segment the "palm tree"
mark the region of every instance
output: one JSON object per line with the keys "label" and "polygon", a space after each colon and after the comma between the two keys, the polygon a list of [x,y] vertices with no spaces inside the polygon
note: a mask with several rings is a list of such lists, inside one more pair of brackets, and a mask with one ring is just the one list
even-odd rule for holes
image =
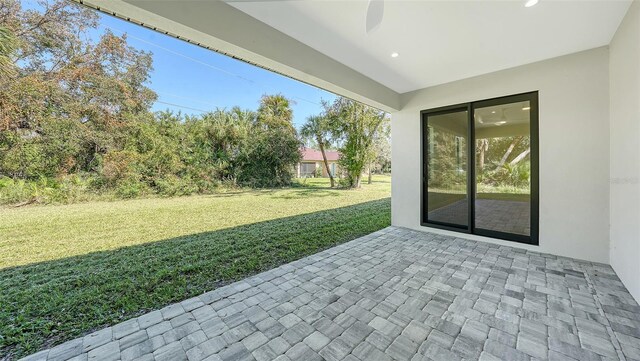
{"label": "palm tree", "polygon": [[324,164],[330,179],[330,182],[332,189],[335,185],[334,177],[330,170],[325,151],[325,146],[328,145],[328,140],[330,132],[329,123],[325,117],[319,116],[310,116],[302,127],[300,131],[301,136],[305,138],[311,138],[315,140],[319,147],[322,155]]}
{"label": "palm tree", "polygon": [[293,116],[293,112],[291,108],[292,101],[291,101],[281,94],[274,95],[263,95],[261,99],[259,108],[257,112],[257,122],[267,128],[280,129],[287,129],[293,131],[295,130],[292,124]]}

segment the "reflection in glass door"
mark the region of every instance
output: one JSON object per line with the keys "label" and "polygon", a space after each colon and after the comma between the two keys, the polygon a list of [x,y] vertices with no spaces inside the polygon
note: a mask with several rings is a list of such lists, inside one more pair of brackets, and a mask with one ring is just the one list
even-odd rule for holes
{"label": "reflection in glass door", "polygon": [[534,244],[538,244],[538,92],[528,93],[424,111],[422,112],[423,176],[422,225]]}
{"label": "reflection in glass door", "polygon": [[469,132],[468,121],[468,107],[460,109],[447,110],[427,115],[426,122],[425,144],[428,144],[424,156],[426,163],[425,169],[427,181],[427,188],[424,192],[427,210],[425,221],[455,227],[468,228],[469,220],[468,173],[468,136]]}
{"label": "reflection in glass door", "polygon": [[474,225],[477,230],[491,231],[528,236],[531,232],[531,149],[530,122],[531,102],[527,100],[484,106],[480,103],[474,104],[475,154],[475,214]]}

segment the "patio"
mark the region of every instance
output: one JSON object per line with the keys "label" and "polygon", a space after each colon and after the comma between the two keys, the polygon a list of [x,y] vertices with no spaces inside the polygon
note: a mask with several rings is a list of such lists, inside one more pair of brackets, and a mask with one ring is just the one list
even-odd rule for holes
{"label": "patio", "polygon": [[563,360],[640,360],[640,309],[609,265],[589,262],[390,226],[380,231],[300,260],[102,330],[30,356],[26,360],[314,360],[527,360],[540,359]]}
{"label": "patio", "polygon": [[[476,213],[476,227],[486,229],[510,233],[527,235],[530,234],[530,202],[487,199],[477,199],[475,203]],[[429,219],[431,220],[456,224],[468,224],[468,216],[467,212],[468,204],[467,200],[461,200],[429,212]]]}

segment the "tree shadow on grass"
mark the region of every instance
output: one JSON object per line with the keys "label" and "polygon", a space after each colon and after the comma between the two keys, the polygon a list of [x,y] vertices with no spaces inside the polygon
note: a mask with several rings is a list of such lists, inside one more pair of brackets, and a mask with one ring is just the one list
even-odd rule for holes
{"label": "tree shadow on grass", "polygon": [[322,190],[317,187],[312,188],[308,188],[292,189],[284,194],[277,194],[273,195],[273,198],[280,199],[310,199],[315,198],[336,197],[340,197],[340,190],[334,189],[328,189]]}
{"label": "tree shadow on grass", "polygon": [[390,224],[390,197],[350,206],[240,226],[216,231],[196,234],[113,250],[100,252],[0,270],[0,358],[14,359],[80,336],[89,332],[200,294],[251,275],[261,272],[384,228]]}

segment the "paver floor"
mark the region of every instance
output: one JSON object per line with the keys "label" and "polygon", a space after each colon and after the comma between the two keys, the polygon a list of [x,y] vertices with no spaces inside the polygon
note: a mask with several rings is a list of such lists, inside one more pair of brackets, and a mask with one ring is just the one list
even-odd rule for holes
{"label": "paver floor", "polygon": [[27,357],[28,360],[302,360],[485,360],[640,360],[640,308],[608,265],[594,263],[400,228],[391,227],[219,289],[128,321]]}
{"label": "paver floor", "polygon": [[[530,210],[531,206],[529,202],[486,199],[477,199],[475,202],[475,227],[483,229],[525,235],[530,235]],[[429,212],[429,220],[461,225],[468,225],[468,202],[465,200],[461,200]]]}

